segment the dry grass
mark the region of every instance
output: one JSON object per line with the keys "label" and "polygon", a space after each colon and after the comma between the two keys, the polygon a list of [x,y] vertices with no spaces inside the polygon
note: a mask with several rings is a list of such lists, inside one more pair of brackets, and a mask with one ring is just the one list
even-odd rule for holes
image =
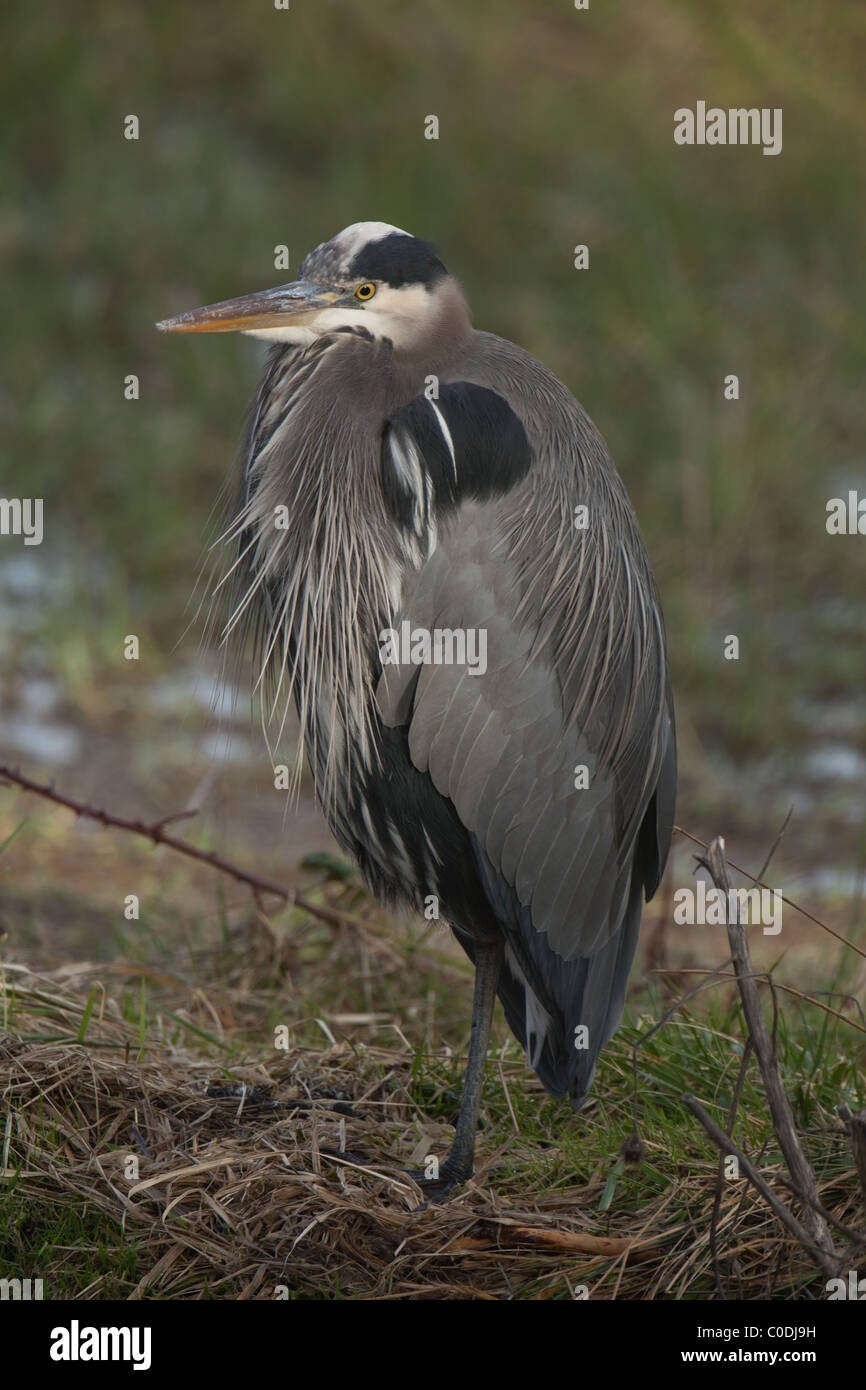
{"label": "dry grass", "polygon": [[[298,1016],[289,1026],[288,1047],[266,1054],[246,1039],[273,1032],[266,1005],[247,989],[250,970],[264,971],[265,947],[244,941],[243,976],[224,970],[221,985],[188,984],[174,971],[100,965],[38,973],[25,966],[6,966],[0,1036],[3,1101],[0,1273],[43,1277],[47,1296],[87,1298],[265,1298],[442,1299],[573,1298],[705,1298],[714,1296],[709,1230],[718,1172],[715,1156],[687,1116],[668,1129],[655,1100],[641,1125],[644,1159],[623,1169],[615,1161],[630,1127],[629,1050],[616,1044],[605,1064],[594,1101],[578,1117],[546,1097],[509,1039],[490,1058],[477,1176],[447,1204],[418,1210],[420,1192],[403,1170],[448,1147],[460,1065],[441,1046],[425,1056],[396,1029],[393,1047],[360,1040],[381,1035],[382,1015],[332,1012],[315,1024]],[[730,1297],[822,1296],[812,1266],[744,1183],[726,1184],[718,1226],[723,1275]],[[822,1199],[842,1221],[862,1222],[853,1167],[830,1124],[817,1132]],[[324,964],[340,974],[348,964],[337,941]],[[373,933],[367,951],[395,950]],[[778,1166],[768,1152],[764,1172]],[[605,1201],[618,1176],[615,1201]]]}

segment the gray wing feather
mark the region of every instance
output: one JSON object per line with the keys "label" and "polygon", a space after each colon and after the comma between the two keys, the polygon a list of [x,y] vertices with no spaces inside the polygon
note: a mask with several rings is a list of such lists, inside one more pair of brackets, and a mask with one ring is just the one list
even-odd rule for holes
{"label": "gray wing feather", "polygon": [[[671,835],[676,776],[673,720],[662,625],[653,582],[631,508],[598,434],[560,382],[522,351],[489,335],[479,335],[479,351],[454,374],[500,392],[523,422],[534,456],[530,475],[503,498],[480,503],[465,499],[440,526],[436,549],[423,564],[404,573],[399,619],[420,628],[476,628],[487,633],[487,670],[474,676],[458,666],[387,666],[378,684],[377,701],[385,725],[406,725],[411,760],[453,804],[472,839],[479,875],[509,948],[499,992],[513,1030],[525,1042],[545,1086],[580,1103],[589,1087],[599,1051],[618,1024],[640,925],[642,897],[656,890]],[[571,520],[576,502],[586,502],[594,522],[588,533],[575,536]],[[531,1041],[531,1003],[549,1017],[542,1047]],[[572,1046],[575,1025],[586,1024],[592,1043],[584,1052]],[[589,769],[589,786],[575,787],[575,768]],[[463,924],[460,939],[472,955],[471,924]]]}
{"label": "gray wing feather", "polygon": [[[493,867],[513,886],[522,905],[530,908],[533,925],[564,960],[598,949],[620,926],[613,908],[627,890],[631,865],[616,863],[613,777],[599,761],[584,730],[564,727],[562,698],[556,674],[543,656],[533,655],[531,637],[516,617],[518,586],[504,584],[495,509],[468,503],[431,559],[405,583],[398,623],[408,619],[414,628],[457,627],[484,629],[487,634],[487,670],[471,676],[463,666],[388,666],[380,681],[377,697],[384,723],[392,725],[409,720],[409,749],[416,768],[429,773],[437,789],[453,802],[464,824],[478,839]],[[573,782],[577,765],[590,767],[590,787],[578,791]],[[572,910],[582,900],[593,912]]]}

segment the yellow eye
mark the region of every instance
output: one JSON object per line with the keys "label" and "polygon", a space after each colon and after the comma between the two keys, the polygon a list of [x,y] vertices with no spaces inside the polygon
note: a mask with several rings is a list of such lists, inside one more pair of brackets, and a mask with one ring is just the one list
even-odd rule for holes
{"label": "yellow eye", "polygon": [[374,284],[368,282],[360,285],[355,291],[355,297],[360,300],[365,301],[371,299],[377,290]]}

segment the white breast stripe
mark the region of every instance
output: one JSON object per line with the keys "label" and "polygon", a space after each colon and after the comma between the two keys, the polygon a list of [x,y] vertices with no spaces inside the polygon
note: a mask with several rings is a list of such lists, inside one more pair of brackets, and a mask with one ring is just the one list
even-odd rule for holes
{"label": "white breast stripe", "polygon": [[423,528],[424,485],[423,481],[420,455],[411,437],[406,432],[401,439],[396,430],[392,429],[389,436],[390,453],[396,470],[413,500],[413,523],[416,534],[421,535]]}
{"label": "white breast stripe", "polygon": [[455,483],[458,482],[456,459],[452,437],[446,421],[434,400],[428,398],[428,402],[432,408],[436,416],[440,426],[441,431],[451,456]]}

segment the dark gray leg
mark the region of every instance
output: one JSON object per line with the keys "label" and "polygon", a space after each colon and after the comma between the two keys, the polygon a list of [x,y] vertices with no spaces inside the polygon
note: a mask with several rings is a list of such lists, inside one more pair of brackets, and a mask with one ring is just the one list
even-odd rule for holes
{"label": "dark gray leg", "polygon": [[420,1186],[434,1200],[442,1198],[472,1175],[477,1127],[487,1050],[498,982],[504,953],[502,942],[478,942],[475,947],[476,969],[469,1053],[454,1142],[448,1156],[440,1166],[438,1179],[425,1179],[422,1174],[415,1174]]}

